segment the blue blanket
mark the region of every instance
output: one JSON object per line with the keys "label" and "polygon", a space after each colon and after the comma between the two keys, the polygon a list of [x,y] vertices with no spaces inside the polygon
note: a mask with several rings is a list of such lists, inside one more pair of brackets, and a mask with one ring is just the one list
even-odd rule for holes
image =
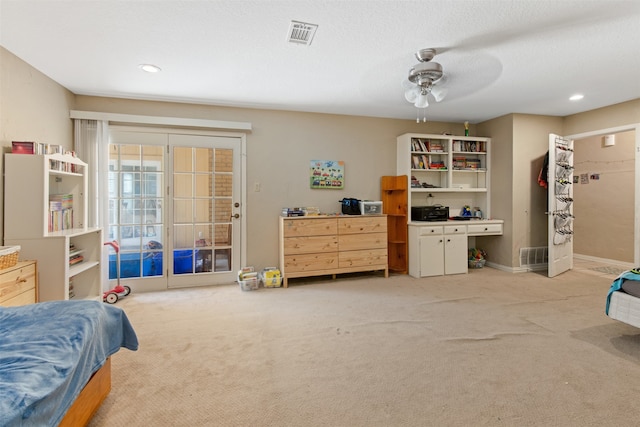
{"label": "blue blanket", "polygon": [[107,358],[123,347],[136,351],[138,347],[137,337],[123,309],[96,301],[62,301],[46,302],[17,307],[0,307],[0,426],[57,426],[93,373],[103,366]]}
{"label": "blue blanket", "polygon": [[635,269],[628,270],[620,274],[612,283],[607,295],[605,313],[608,315],[611,296],[613,293],[620,290],[625,280],[631,280],[640,281],[640,268],[633,268]]}

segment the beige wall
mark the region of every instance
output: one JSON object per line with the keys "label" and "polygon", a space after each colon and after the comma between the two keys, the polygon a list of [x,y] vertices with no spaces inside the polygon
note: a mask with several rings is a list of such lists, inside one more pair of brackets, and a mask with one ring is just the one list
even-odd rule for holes
{"label": "beige wall", "polygon": [[[440,133],[459,133],[464,131],[463,124],[439,123],[417,123],[412,120],[397,120],[323,114],[315,114],[269,110],[240,109],[188,104],[139,101],[77,96],[75,109],[87,111],[250,122],[253,130],[247,134],[247,264],[259,268],[278,265],[277,247],[278,217],[283,207],[316,206],[326,213],[340,212],[338,201],[344,197],[355,197],[361,199],[380,200],[380,176],[395,175],[396,137],[407,132]],[[345,160],[345,190],[309,189],[309,160]],[[260,184],[260,192],[254,191],[256,182]]]}
{"label": "beige wall", "polygon": [[[76,96],[0,47],[0,127],[0,142],[6,151],[12,140],[35,140],[71,147],[73,125],[68,117],[70,109],[103,112],[250,122],[254,128],[247,136],[248,263],[258,268],[277,264],[277,217],[283,206],[318,206],[325,212],[338,211],[340,198],[380,199],[380,175],[395,175],[395,137],[406,132],[463,134],[462,123],[416,123],[412,120],[401,120],[221,107],[202,105]],[[491,261],[509,267],[517,267],[519,247],[542,246],[547,242],[541,230],[544,222],[538,214],[546,210],[546,199],[541,196],[534,180],[542,161],[550,132],[566,135],[640,122],[640,99],[564,118],[513,114],[501,117],[470,127],[471,135],[492,136],[492,217],[505,219],[505,236],[480,238],[476,246],[487,248]],[[345,160],[345,190],[312,190],[308,188],[307,174],[309,161],[314,159]],[[260,182],[261,192],[254,192],[255,182]]]}
{"label": "beige wall", "polygon": [[[73,133],[72,122],[69,118],[69,110],[73,109],[74,95],[70,92],[5,49],[0,46],[0,144],[4,152],[10,152],[11,141],[34,141],[61,145],[68,149],[72,149]],[[4,184],[4,162],[0,162],[0,211],[0,216],[4,215],[4,199],[3,194]],[[0,221],[0,242],[3,238],[4,232],[4,221]],[[7,183],[7,185],[20,185],[17,183]]]}
{"label": "beige wall", "polygon": [[540,186],[538,182],[538,177],[543,164],[544,157],[549,148],[549,133],[561,134],[562,128],[562,119],[557,117],[518,114],[514,116],[514,160],[515,166],[513,175],[514,187],[513,205],[514,215],[514,228],[519,232],[515,235],[514,244],[514,262],[519,263],[519,248],[547,246],[548,238],[547,199],[547,192],[545,188]]}
{"label": "beige wall", "polygon": [[598,136],[577,140],[574,145],[575,150],[574,157],[575,176],[599,174],[599,180],[578,181],[574,186],[574,213],[576,217],[574,223],[574,253],[594,257],[633,263],[634,259],[634,225],[635,131],[629,131],[616,134],[615,146],[603,147],[603,137]]}
{"label": "beige wall", "polygon": [[567,116],[564,119],[562,135],[568,136],[622,126],[640,123],[640,99],[636,99],[630,101],[601,108],[573,115]]}
{"label": "beige wall", "polygon": [[487,253],[487,258],[489,262],[510,266],[512,250],[510,243],[513,238],[513,210],[512,206],[513,182],[512,178],[513,172],[513,115],[507,115],[479,124],[477,130],[480,135],[491,136],[491,171],[490,175],[491,185],[491,208],[492,218],[504,219],[503,236],[495,237],[476,238],[476,247],[484,249]]}

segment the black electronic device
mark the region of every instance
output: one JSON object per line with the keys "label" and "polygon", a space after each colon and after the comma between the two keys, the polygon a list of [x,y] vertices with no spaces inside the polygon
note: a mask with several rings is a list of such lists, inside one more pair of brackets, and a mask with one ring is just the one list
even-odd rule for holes
{"label": "black electronic device", "polygon": [[359,204],[360,200],[355,198],[344,198],[338,202],[342,203],[341,204],[341,208],[342,214],[351,215],[360,215],[361,213]]}
{"label": "black electronic device", "polygon": [[441,205],[435,205],[431,206],[411,206],[411,221],[447,221],[449,217],[449,208]]}

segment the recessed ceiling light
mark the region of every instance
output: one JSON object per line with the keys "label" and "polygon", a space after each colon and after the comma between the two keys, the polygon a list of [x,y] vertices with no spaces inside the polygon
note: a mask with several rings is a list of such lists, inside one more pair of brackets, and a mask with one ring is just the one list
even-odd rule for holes
{"label": "recessed ceiling light", "polygon": [[155,65],[151,64],[141,64],[140,63],[139,68],[146,72],[153,73],[155,73],[161,71],[161,68]]}
{"label": "recessed ceiling light", "polygon": [[583,99],[584,97],[584,95],[580,94],[575,94],[570,97],[569,100],[573,101],[577,101]]}

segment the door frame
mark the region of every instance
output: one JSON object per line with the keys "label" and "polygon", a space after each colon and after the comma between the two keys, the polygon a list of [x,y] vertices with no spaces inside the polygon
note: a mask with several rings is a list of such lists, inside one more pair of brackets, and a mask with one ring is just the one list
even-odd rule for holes
{"label": "door frame", "polygon": [[[218,137],[224,137],[238,139],[239,143],[240,157],[240,169],[237,174],[240,178],[240,218],[238,219],[240,227],[240,238],[238,243],[240,256],[239,262],[240,266],[245,265],[247,253],[247,229],[246,231],[247,206],[246,175],[247,171],[246,134],[237,132],[229,132],[178,127],[165,127],[161,126],[155,127],[140,126],[135,124],[130,125],[124,124],[110,125],[109,124],[109,131],[137,132],[148,133],[193,135],[197,136]],[[133,290],[138,292],[151,291],[161,291],[175,288],[168,286],[168,276],[166,280],[162,280],[163,285],[159,285],[159,281],[149,281],[149,286],[139,287],[134,286],[136,281],[132,281],[128,284]],[[108,274],[108,270],[103,268],[103,276],[105,276],[105,283],[109,283]],[[104,173],[98,179],[107,181],[108,177]],[[165,252],[165,259],[170,259]],[[166,270],[169,267],[166,265],[162,267]],[[108,146],[109,142],[107,139],[106,143]],[[109,217],[105,214],[104,218]],[[169,161],[168,157],[165,162]]]}
{"label": "door frame", "polygon": [[634,201],[634,265],[640,265],[640,123],[619,126],[563,136],[564,138],[573,140],[579,145],[579,140],[591,137],[630,131],[635,131],[635,178]]}

